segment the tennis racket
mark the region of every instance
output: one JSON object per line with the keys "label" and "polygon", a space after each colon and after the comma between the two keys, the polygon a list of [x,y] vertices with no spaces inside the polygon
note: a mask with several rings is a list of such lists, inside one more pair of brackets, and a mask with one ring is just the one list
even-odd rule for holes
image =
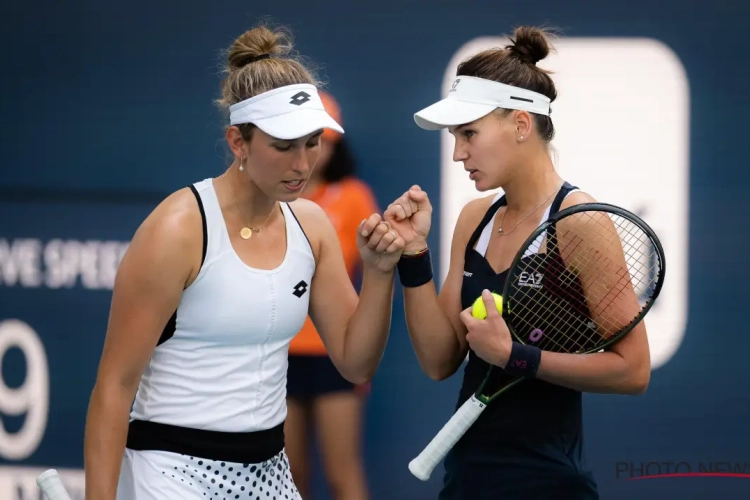
{"label": "tennis racket", "polygon": [[[502,315],[515,341],[551,352],[588,354],[600,351],[610,347],[625,336],[645,317],[660,293],[665,278],[665,256],[657,235],[641,218],[623,208],[601,203],[584,203],[559,211],[538,227],[524,243],[509,267],[503,293]],[[493,373],[501,369],[492,367],[475,393],[462,405],[422,452],[408,464],[413,475],[424,481],[428,480],[434,468],[471,426],[489,404],[507,390],[526,379],[503,373]]]}
{"label": "tennis racket", "polygon": [[41,491],[45,500],[71,500],[71,498],[68,494],[57,471],[54,469],[49,469],[38,476],[36,482]]}

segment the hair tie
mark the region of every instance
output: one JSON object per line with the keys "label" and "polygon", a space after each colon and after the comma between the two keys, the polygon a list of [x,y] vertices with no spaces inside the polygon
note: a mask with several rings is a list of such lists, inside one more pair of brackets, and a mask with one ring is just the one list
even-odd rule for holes
{"label": "hair tie", "polygon": [[263,59],[267,59],[271,57],[271,54],[267,53],[256,56],[251,56],[244,59],[237,65],[240,66],[244,66]]}

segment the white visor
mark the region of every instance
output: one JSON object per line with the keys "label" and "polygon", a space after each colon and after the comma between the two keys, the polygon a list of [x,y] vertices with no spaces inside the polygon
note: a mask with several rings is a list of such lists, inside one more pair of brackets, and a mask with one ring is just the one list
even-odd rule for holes
{"label": "white visor", "polygon": [[275,138],[285,140],[293,140],[326,128],[331,129],[343,134],[344,130],[326,111],[315,86],[308,84],[295,84],[274,89],[230,106],[230,124],[234,125],[246,123],[252,123],[264,132]]}
{"label": "white visor", "polygon": [[483,117],[498,108],[520,110],[547,116],[551,113],[550,99],[542,94],[490,80],[475,77],[459,76],[454,81],[447,97],[430,106],[414,114],[414,119],[418,126],[427,130],[436,130],[452,126],[467,124]]}

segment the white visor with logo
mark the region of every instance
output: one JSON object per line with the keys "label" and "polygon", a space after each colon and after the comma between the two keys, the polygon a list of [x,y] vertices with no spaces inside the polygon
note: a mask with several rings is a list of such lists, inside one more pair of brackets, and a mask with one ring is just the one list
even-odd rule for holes
{"label": "white visor with logo", "polygon": [[274,89],[230,106],[230,124],[234,125],[246,123],[252,123],[264,132],[277,139],[288,140],[296,139],[323,129],[331,129],[343,134],[344,130],[326,111],[315,86],[308,84],[295,84]]}
{"label": "white visor with logo", "polygon": [[483,117],[498,108],[520,110],[547,116],[551,113],[549,98],[536,92],[477,77],[459,76],[454,81],[448,96],[434,104],[415,113],[414,118],[418,126],[427,130],[437,130],[448,127],[470,123]]}

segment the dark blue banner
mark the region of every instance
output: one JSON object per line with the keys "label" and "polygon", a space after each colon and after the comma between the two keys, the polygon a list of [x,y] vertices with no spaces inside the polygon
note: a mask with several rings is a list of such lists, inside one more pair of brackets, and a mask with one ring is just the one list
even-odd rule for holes
{"label": "dark blue banner", "polygon": [[[119,263],[135,230],[158,201],[158,197],[75,193],[61,196],[53,193],[25,193],[0,198],[0,250],[0,359],[2,363],[2,377],[0,381],[0,458],[3,462],[48,465],[73,469],[65,476],[71,483],[72,490],[81,479],[82,447],[86,411],[106,330],[111,293]],[[31,469],[0,468],[0,499],[38,498],[32,478],[39,471]],[[32,496],[18,497],[20,490]]]}

